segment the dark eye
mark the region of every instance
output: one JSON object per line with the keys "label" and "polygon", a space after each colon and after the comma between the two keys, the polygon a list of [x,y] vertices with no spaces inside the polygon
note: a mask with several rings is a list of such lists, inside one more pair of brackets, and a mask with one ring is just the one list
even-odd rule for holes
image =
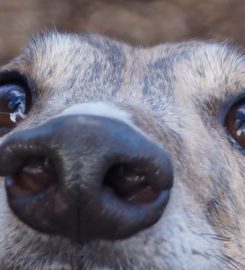
{"label": "dark eye", "polygon": [[230,109],[226,117],[225,124],[227,129],[231,135],[234,140],[243,148],[245,148],[245,99],[242,99],[235,103]]}
{"label": "dark eye", "polygon": [[20,85],[16,84],[6,84],[4,85],[0,85],[0,136],[3,136],[13,128],[15,127],[17,123],[25,118],[25,114],[27,110],[27,101],[26,92],[24,88]]}

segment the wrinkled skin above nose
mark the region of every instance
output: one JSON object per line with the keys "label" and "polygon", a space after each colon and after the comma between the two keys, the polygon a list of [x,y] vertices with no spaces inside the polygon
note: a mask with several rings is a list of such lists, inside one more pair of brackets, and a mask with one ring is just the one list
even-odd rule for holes
{"label": "wrinkled skin above nose", "polygon": [[136,129],[120,121],[98,116],[90,116],[74,115],[55,118],[36,128],[14,133],[7,137],[0,147],[0,175],[5,176],[5,183],[9,205],[15,214],[24,222],[35,229],[45,233],[61,235],[80,242],[98,238],[107,239],[119,239],[127,237],[154,224],[161,216],[168,201],[173,180],[173,173],[171,161],[168,154],[163,148],[149,139]]}

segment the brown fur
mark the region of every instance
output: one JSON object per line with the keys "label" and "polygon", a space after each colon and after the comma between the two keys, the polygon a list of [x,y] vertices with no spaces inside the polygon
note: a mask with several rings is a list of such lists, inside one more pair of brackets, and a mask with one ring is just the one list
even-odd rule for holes
{"label": "brown fur", "polygon": [[58,114],[66,108],[77,103],[102,101],[116,106],[130,115],[133,123],[153,140],[163,145],[170,152],[174,167],[174,185],[169,203],[161,219],[152,227],[126,240],[114,242],[96,241],[83,246],[77,246],[60,237],[51,237],[31,229],[16,218],[7,205],[3,183],[0,192],[0,231],[0,269],[7,270],[54,269],[58,270],[103,269],[147,269],[172,270],[245,269],[245,251],[245,173],[244,156],[230,141],[223,124],[223,118],[227,104],[245,90],[245,58],[231,46],[209,42],[189,42],[161,45],[147,49],[136,48],[102,37],[88,34],[80,35],[49,33],[34,38],[20,56],[6,66],[2,67],[1,72],[15,70],[27,76],[34,93],[33,104],[28,116],[15,130],[20,130],[39,125]]}

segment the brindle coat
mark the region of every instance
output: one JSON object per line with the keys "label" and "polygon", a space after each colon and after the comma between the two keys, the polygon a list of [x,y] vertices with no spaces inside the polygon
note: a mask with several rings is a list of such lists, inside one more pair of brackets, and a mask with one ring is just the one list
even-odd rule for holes
{"label": "brindle coat", "polygon": [[[124,113],[130,121],[152,139],[163,145],[171,155],[174,168],[174,182],[169,203],[160,220],[153,226],[125,240],[113,242],[97,241],[81,246],[74,245],[69,241],[57,236],[50,236],[37,232],[21,222],[12,212],[7,204],[3,180],[0,191],[0,270],[11,270],[15,269],[28,270],[109,269],[202,270],[245,269],[245,169],[244,156],[229,140],[223,121],[227,105],[245,90],[245,58],[230,46],[211,42],[188,42],[173,44],[165,44],[147,49],[137,48],[102,37],[88,34],[79,35],[69,34],[49,33],[33,38],[20,56],[7,65],[1,68],[1,74],[13,70],[25,75],[33,91],[33,105],[28,115],[13,132],[36,126],[59,114],[65,109],[76,103],[93,102],[90,108],[93,112],[94,101],[109,104],[107,114],[115,115]],[[97,110],[105,111],[102,103],[98,103]],[[5,139],[6,135],[0,139],[0,143]]]}

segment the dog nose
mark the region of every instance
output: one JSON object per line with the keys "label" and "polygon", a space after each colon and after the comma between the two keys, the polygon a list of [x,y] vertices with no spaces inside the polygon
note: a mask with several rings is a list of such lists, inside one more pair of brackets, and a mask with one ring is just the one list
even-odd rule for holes
{"label": "dog nose", "polygon": [[0,145],[0,175],[5,177],[5,183],[8,201],[10,207],[18,218],[31,227],[45,233],[64,236],[80,242],[95,239],[123,239],[152,225],[159,220],[168,201],[173,181],[173,171],[170,157],[163,147],[153,142],[139,130],[119,120],[96,116],[71,115],[57,117],[36,128],[10,134]]}

